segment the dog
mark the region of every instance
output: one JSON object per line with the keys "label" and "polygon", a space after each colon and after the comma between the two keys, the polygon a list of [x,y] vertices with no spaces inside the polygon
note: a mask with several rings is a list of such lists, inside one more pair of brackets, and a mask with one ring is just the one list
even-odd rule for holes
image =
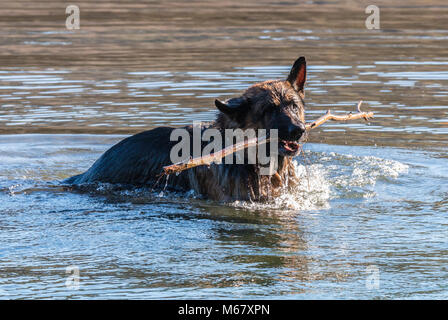
{"label": "dog", "polygon": [[[225,101],[215,100],[215,105],[219,111],[216,120],[205,127],[221,130],[230,129],[278,129],[278,163],[276,171],[270,176],[261,175],[259,164],[213,164],[209,166],[198,166],[166,177],[165,188],[175,191],[186,191],[193,190],[196,194],[208,199],[220,201],[246,200],[255,201],[263,201],[274,195],[281,189],[293,185],[296,180],[292,158],[300,153],[300,142],[306,138],[305,115],[305,102],[306,62],[305,57],[300,57],[294,63],[287,78],[283,80],[269,80],[252,85],[240,96]],[[101,182],[137,186],[154,186],[159,181],[163,167],[172,164],[170,160],[170,151],[177,142],[170,139],[171,134],[175,128],[169,127],[159,127],[152,130],[142,132],[122,140],[105,152],[86,172],[66,179],[64,183],[74,185],[87,184]],[[192,139],[193,127],[185,127]]]}

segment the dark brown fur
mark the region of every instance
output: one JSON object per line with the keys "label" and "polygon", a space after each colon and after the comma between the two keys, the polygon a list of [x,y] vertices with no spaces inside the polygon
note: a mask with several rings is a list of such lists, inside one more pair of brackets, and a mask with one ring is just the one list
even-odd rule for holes
{"label": "dark brown fur", "polygon": [[[295,62],[287,79],[266,81],[251,86],[239,97],[230,99],[226,102],[215,101],[216,106],[220,111],[215,122],[210,123],[207,127],[224,131],[224,129],[278,129],[279,138],[288,141],[298,141],[303,138],[305,131],[304,85],[306,78],[306,60],[302,57]],[[279,144],[279,165],[276,173],[271,176],[260,176],[258,164],[215,164],[193,168],[176,175],[169,176],[166,185],[169,189],[184,191],[193,189],[196,193],[213,200],[263,200],[295,182],[294,169],[291,159],[300,151],[289,151]],[[143,132],[127,138],[116,144],[107,151],[85,173],[66,179],[64,183],[77,184],[100,182],[154,186],[165,187],[165,182],[158,179],[163,167],[170,164],[170,150],[178,141],[170,141],[170,135],[174,128],[162,127]],[[191,127],[187,127],[191,134]]]}

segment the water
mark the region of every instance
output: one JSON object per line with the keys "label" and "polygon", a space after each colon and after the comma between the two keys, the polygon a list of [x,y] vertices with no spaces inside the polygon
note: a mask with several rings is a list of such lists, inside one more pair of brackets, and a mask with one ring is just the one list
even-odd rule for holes
{"label": "water", "polygon": [[[381,2],[381,30],[367,30],[364,26],[364,4],[350,1],[335,3],[262,2],[222,2],[206,5],[199,2],[113,3],[107,1],[81,2],[81,30],[65,30],[65,5],[50,1],[37,7],[26,0],[1,6],[0,110],[0,298],[350,298],[381,299],[448,298],[447,264],[448,158],[446,153],[448,133],[448,30],[444,21],[448,8],[443,1],[410,1]],[[306,55],[309,67],[307,87],[307,120],[315,119],[330,108],[335,112],[351,112],[361,98],[365,109],[376,113],[373,122],[328,123],[312,132],[303,156],[297,158],[296,172],[303,179],[294,191],[266,204],[239,202],[225,204],[197,199],[193,194],[156,193],[148,189],[123,190],[114,185],[100,184],[88,194],[62,186],[58,181],[87,169],[105,150],[125,136],[157,126],[191,124],[193,120],[212,120],[216,114],[212,100],[234,96],[256,81],[286,77],[291,63],[300,55]],[[79,289],[65,286],[70,266],[80,269]]]}

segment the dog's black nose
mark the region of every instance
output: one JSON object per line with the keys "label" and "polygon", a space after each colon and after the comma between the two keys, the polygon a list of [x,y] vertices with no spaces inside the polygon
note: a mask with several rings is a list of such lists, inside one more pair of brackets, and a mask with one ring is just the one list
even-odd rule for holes
{"label": "dog's black nose", "polygon": [[288,132],[291,139],[292,140],[299,140],[305,131],[306,129],[304,124],[300,122],[296,124],[291,124],[288,128]]}

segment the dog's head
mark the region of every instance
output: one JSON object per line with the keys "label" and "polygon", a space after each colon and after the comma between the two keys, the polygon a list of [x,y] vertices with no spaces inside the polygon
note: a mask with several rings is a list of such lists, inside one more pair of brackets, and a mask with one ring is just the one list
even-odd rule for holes
{"label": "dog's head", "polygon": [[304,113],[305,109],[304,96],[305,98],[304,86],[306,79],[306,62],[304,57],[300,57],[295,62],[286,80],[275,80],[258,83],[250,87],[239,97],[230,99],[225,102],[218,100],[215,101],[215,105],[221,112],[218,117],[218,121],[222,127],[226,128],[257,129],[277,129],[280,141],[279,146],[279,154],[286,156],[294,156],[300,151],[299,142],[305,134],[305,117]]}

